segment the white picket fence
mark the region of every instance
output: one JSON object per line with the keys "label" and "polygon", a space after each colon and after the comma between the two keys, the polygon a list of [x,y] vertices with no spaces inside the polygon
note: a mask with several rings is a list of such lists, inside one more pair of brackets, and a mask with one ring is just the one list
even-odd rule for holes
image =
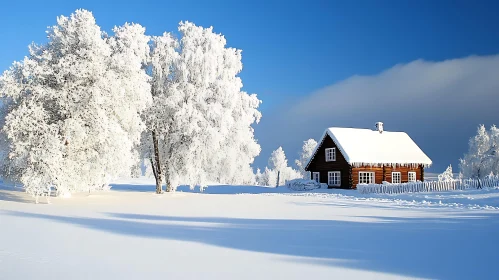
{"label": "white picket fence", "polygon": [[428,181],[420,182],[422,181],[415,182],[396,184],[389,183],[387,184],[361,184],[357,185],[357,190],[363,194],[394,194],[418,192],[432,192],[447,191],[471,189],[484,188],[490,188],[499,186],[499,176],[490,176],[483,179],[468,179],[448,181]]}

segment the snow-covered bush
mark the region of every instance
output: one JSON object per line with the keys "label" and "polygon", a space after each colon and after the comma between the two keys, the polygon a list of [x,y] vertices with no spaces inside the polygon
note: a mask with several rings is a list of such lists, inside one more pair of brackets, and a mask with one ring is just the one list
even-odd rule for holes
{"label": "snow-covered bush", "polygon": [[483,178],[491,173],[495,174],[499,174],[499,130],[494,124],[488,132],[483,124],[478,127],[477,135],[473,137],[469,140],[469,149],[468,153],[464,155],[464,158],[460,159],[460,172],[464,178]]}
{"label": "snow-covered bush", "polygon": [[321,188],[321,184],[313,180],[299,179],[294,179],[286,182],[286,185],[289,189],[297,191],[307,191]]}
{"label": "snow-covered bush", "polygon": [[450,164],[445,171],[441,174],[438,175],[438,181],[452,181],[453,179],[452,167]]}
{"label": "snow-covered bush", "polygon": [[31,45],[28,56],[23,61],[14,63],[0,78],[0,93],[2,108],[1,120],[2,124],[1,138],[4,143],[1,162],[3,175],[23,184],[27,192],[37,196],[52,185],[56,187],[59,194],[104,188],[114,176],[129,174],[139,155],[134,150],[139,143],[144,124],[139,115],[151,103],[149,79],[142,68],[149,40],[143,27],[133,24],[115,28],[113,36],[105,35],[96,23],[92,13],[84,10],[78,10],[69,17],[60,16],[57,20],[57,25],[48,30],[48,42],[43,45]]}
{"label": "snow-covered bush", "polygon": [[301,178],[301,174],[289,166],[284,152],[281,146],[278,149],[272,152],[271,156],[268,161],[268,167],[266,167],[264,173],[256,177],[262,181],[256,183],[261,185],[274,186],[283,185],[286,181]]}
{"label": "snow-covered bush", "polygon": [[310,177],[310,172],[306,171],[305,172],[306,165],[308,162],[317,145],[317,142],[313,139],[309,139],[305,141],[304,142],[301,152],[299,154],[299,159],[295,160],[295,164],[297,165],[298,171],[303,179],[309,179]]}

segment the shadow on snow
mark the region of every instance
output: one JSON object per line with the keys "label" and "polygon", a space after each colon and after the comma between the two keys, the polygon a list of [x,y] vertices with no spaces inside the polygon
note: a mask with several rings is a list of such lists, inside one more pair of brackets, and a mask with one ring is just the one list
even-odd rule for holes
{"label": "shadow on snow", "polygon": [[56,216],[18,212],[8,212],[12,216],[45,219],[71,224],[91,229],[129,236],[196,242],[227,248],[300,257],[311,257],[317,259],[301,259],[296,261],[311,262],[323,265],[331,265],[349,268],[390,273],[406,276],[445,279],[485,279],[494,274],[490,270],[498,270],[494,264],[498,261],[499,214],[492,213],[461,216],[451,216],[445,213],[442,218],[399,218],[373,217],[375,222],[319,220],[253,219],[213,217],[184,217],[147,215],[116,213],[108,213],[109,218],[89,218]]}
{"label": "shadow on snow", "polygon": [[17,187],[0,184],[0,201],[9,201],[23,203],[34,203],[34,200],[28,200],[26,195],[24,191],[24,189]]}

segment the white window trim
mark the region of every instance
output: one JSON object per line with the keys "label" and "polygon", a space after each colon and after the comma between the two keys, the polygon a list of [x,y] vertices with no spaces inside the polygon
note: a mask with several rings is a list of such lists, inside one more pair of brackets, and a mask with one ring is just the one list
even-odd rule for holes
{"label": "white window trim", "polygon": [[[325,156],[326,162],[329,162],[336,161],[336,148],[326,148],[325,151]],[[332,157],[330,160],[328,157],[328,151],[330,151],[330,150],[334,151],[332,153]]]}
{"label": "white window trim", "polygon": [[[391,179],[392,183],[401,183],[402,179],[401,174],[401,172],[391,172],[391,177],[392,175]],[[394,174],[398,174],[399,176],[399,180],[398,182],[394,182]]]}
{"label": "white window trim", "polygon": [[361,184],[363,183],[359,182],[362,180],[360,180],[361,176],[361,173],[368,173],[372,174],[372,182],[366,184],[374,184],[375,182],[375,172],[367,171],[359,171],[358,176],[358,183]]}
{"label": "white window trim", "polygon": [[317,182],[320,182],[320,172],[312,172],[312,180],[314,180],[315,182],[314,175],[317,174]]}
{"label": "white window trim", "polygon": [[[411,172],[408,172],[408,182],[416,182],[417,180],[416,172],[412,171],[409,171]],[[414,180],[411,180],[411,178],[410,174],[414,174]]]}
{"label": "white window trim", "polygon": [[[338,187],[341,186],[341,172],[339,171],[329,171],[328,174],[328,186],[334,186]],[[330,181],[330,174],[331,174],[333,173],[337,174],[338,182],[335,184],[331,184]]]}

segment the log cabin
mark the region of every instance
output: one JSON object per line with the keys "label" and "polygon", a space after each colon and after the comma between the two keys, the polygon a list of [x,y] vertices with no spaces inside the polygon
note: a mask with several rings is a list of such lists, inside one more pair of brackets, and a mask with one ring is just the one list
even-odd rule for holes
{"label": "log cabin", "polygon": [[431,160],[405,132],[392,132],[383,130],[383,123],[377,122],[375,130],[367,129],[332,127],[326,129],[306,166],[305,170],[310,172],[311,179],[321,183],[325,183],[331,188],[355,189],[358,184],[368,184],[373,183],[380,184],[384,182],[395,183],[403,183],[424,180],[424,169],[432,164]]}

